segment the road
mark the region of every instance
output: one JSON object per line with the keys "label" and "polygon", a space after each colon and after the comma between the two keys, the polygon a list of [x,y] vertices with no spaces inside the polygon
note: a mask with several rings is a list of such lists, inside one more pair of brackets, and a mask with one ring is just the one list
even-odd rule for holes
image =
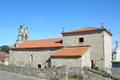
{"label": "road", "polygon": [[38,79],[33,77],[27,76],[22,75],[14,73],[3,71],[0,70],[0,80],[38,80]]}

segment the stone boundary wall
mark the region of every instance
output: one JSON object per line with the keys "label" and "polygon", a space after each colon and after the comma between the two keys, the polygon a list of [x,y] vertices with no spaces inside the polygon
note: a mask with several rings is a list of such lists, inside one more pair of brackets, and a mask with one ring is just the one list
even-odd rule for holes
{"label": "stone boundary wall", "polygon": [[72,66],[60,66],[62,67],[57,67],[56,69],[56,73],[59,79],[64,80],[66,77],[71,78],[76,78],[81,80],[82,78],[82,69],[80,67]]}
{"label": "stone boundary wall", "polygon": [[87,67],[84,67],[83,72],[84,77],[83,75],[84,80],[120,80],[120,76],[119,75],[109,74],[104,71],[97,70],[91,69]]}
{"label": "stone boundary wall", "polygon": [[25,67],[27,68],[22,67],[8,66],[1,64],[0,65],[0,70],[2,70],[10,72],[19,74],[23,75],[32,76],[39,78],[41,80],[41,79],[44,80],[51,80],[52,76],[52,74],[54,71],[54,69],[50,68],[52,69],[41,69],[37,68]]}
{"label": "stone boundary wall", "polygon": [[91,69],[87,67],[84,67],[83,69],[79,67],[72,66],[66,67],[68,66],[63,66],[56,68],[56,73],[58,74],[56,74],[58,78],[58,79],[63,80],[67,77],[69,78],[73,78],[72,77],[77,79],[84,80],[120,80],[120,75],[116,75],[107,73],[106,71],[100,70]]}
{"label": "stone boundary wall", "polygon": [[64,77],[65,79],[67,73],[68,73],[68,77],[73,77],[83,80],[120,80],[120,76],[118,75],[109,74],[104,71],[97,70],[91,69],[87,67],[82,68],[84,69],[78,67],[70,66],[69,67],[63,66],[56,68],[51,68],[41,69],[28,67],[24,68],[22,67],[8,66],[1,64],[0,65],[0,70],[2,70],[15,73],[29,76],[33,76],[39,78],[41,80],[64,80]]}

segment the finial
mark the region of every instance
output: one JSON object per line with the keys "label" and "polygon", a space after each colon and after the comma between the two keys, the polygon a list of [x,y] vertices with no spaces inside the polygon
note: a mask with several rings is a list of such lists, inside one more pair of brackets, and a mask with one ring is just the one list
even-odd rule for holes
{"label": "finial", "polygon": [[62,27],[62,32],[64,32],[64,27]]}
{"label": "finial", "polygon": [[102,21],[101,26],[101,28],[104,29],[104,23]]}

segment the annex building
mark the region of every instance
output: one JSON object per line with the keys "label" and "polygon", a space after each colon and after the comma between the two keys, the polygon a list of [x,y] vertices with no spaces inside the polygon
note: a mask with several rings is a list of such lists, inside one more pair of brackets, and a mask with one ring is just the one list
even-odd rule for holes
{"label": "annex building", "polygon": [[36,68],[56,67],[57,67],[65,65],[70,66],[75,66],[82,67],[87,66],[92,68],[108,70],[111,70],[112,65],[111,60],[112,62],[112,39],[111,41],[112,34],[111,32],[104,28],[85,27],[79,29],[66,32],[62,32],[62,36],[61,38],[57,38],[41,40],[28,40],[28,32],[26,27],[22,26],[19,28],[19,32],[17,41],[14,47],[10,50],[9,63],[10,65],[14,65],[19,67],[23,67],[30,66]]}

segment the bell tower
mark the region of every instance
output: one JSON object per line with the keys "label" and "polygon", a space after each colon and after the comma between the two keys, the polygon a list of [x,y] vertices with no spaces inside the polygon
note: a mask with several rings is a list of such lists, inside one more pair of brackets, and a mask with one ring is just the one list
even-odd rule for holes
{"label": "bell tower", "polygon": [[17,39],[15,45],[16,43],[16,45],[21,43],[26,40],[28,40],[28,28],[25,26],[20,26],[18,29],[18,34]]}

